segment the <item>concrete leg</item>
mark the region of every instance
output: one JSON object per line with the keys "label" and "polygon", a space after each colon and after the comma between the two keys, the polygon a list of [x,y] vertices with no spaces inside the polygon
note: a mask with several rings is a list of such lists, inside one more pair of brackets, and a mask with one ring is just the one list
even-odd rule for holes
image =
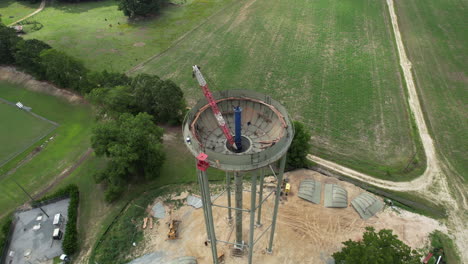
{"label": "concrete leg", "polygon": [[272,219],[272,223],[270,236],[269,245],[267,251],[268,253],[272,253],[272,248],[275,231],[276,225],[277,216],[278,212],[280,196],[281,188],[283,177],[285,167],[286,159],[286,153],[282,158],[280,162],[280,170],[278,176],[278,180],[276,190],[275,202],[273,215]]}
{"label": "concrete leg", "polygon": [[255,175],[252,175],[251,192],[250,222],[249,233],[249,264],[252,264],[253,255],[254,241],[254,231],[255,219],[255,215],[256,209],[255,211],[256,201],[256,184],[257,176],[255,172]]}
{"label": "concrete leg", "polygon": [[231,199],[231,177],[229,173],[230,172],[226,172],[226,184],[227,194],[228,210],[228,220],[230,224],[232,220]]}
{"label": "concrete leg", "polygon": [[260,172],[260,176],[259,193],[258,204],[257,221],[256,226],[260,227],[261,225],[262,227],[261,220],[262,203],[263,195],[263,189],[265,173],[265,169],[261,167]]}
{"label": "concrete leg", "polygon": [[[241,209],[243,208],[243,177],[240,173],[236,172],[234,173],[235,181],[235,192],[236,208]],[[242,215],[243,211],[237,209],[235,213],[236,217],[235,221],[236,229],[236,242],[237,244],[241,244],[243,243],[242,230]]]}
{"label": "concrete leg", "polygon": [[209,236],[211,243],[212,255],[214,264],[218,264],[217,251],[217,242],[215,233],[213,217],[212,212],[211,197],[209,189],[208,180],[207,175],[205,171],[201,171],[204,191],[204,193],[206,204],[206,215],[208,219],[208,224]]}

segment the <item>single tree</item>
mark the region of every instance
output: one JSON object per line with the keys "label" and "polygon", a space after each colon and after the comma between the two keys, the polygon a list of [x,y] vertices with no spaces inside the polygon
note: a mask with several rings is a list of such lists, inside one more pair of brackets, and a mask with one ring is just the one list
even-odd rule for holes
{"label": "single tree", "polygon": [[41,79],[45,78],[45,72],[42,64],[41,63],[40,53],[44,50],[51,49],[51,47],[46,43],[42,41],[34,39],[29,40],[22,40],[17,43],[16,47],[16,51],[14,55],[16,63],[16,65],[20,67],[37,78]]}
{"label": "single tree", "polygon": [[298,121],[294,121],[293,123],[295,131],[294,137],[290,147],[287,154],[287,166],[291,169],[308,167],[306,166],[310,163],[307,157],[309,153],[311,147],[309,143],[311,135],[306,128],[303,123]]}
{"label": "single tree", "polygon": [[123,185],[131,180],[140,179],[151,179],[158,176],[162,165],[165,159],[162,143],[163,130],[154,124],[151,116],[145,113],[140,113],[136,116],[126,113],[121,115],[118,119],[112,119],[99,123],[93,130],[93,134],[91,140],[92,146],[98,156],[105,156],[110,159],[108,166],[104,172],[99,173],[95,178],[99,181],[104,181],[109,184],[108,192],[106,195],[106,200],[112,200],[118,197]]}
{"label": "single tree", "polygon": [[376,233],[374,227],[366,227],[366,230],[361,241],[355,241],[349,240],[342,243],[346,246],[339,252],[337,252],[332,255],[337,264],[355,264],[353,263],[368,264],[419,264],[420,262],[421,255],[398,239],[397,235],[393,235],[392,230],[383,229]]}
{"label": "single tree", "polygon": [[145,16],[156,13],[161,7],[164,2],[164,0],[120,0],[119,6],[119,10],[122,10],[125,16],[132,18],[140,16]]}
{"label": "single tree", "polygon": [[138,106],[141,112],[146,112],[154,116],[156,121],[163,123],[177,124],[182,121],[183,113],[185,106],[185,101],[183,92],[175,83],[169,80],[162,80],[157,76],[144,74],[140,74],[134,78],[131,84],[134,90],[135,98],[138,103]]}

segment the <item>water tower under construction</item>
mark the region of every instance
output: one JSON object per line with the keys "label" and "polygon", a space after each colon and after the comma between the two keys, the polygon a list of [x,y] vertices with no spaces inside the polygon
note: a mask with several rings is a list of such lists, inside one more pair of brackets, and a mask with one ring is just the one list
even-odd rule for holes
{"label": "water tower under construction", "polygon": [[[201,193],[207,236],[212,250],[213,263],[219,263],[217,245],[222,242],[232,246],[232,251],[235,255],[248,257],[248,263],[252,263],[255,244],[263,238],[268,240],[267,252],[272,253],[280,197],[281,187],[286,160],[286,154],[294,136],[294,130],[286,109],[278,102],[267,95],[245,90],[231,90],[223,91],[212,94],[198,67],[193,65],[193,72],[205,96],[188,113],[183,124],[183,134],[186,145],[190,151],[196,158],[197,175]],[[226,175],[226,185],[221,195],[226,194],[228,200],[223,204],[216,203],[210,192],[208,181],[208,172],[214,169],[223,170]],[[227,218],[235,229],[235,236],[227,242],[216,236],[215,224],[213,217],[213,208],[218,208],[226,211]],[[274,204],[273,211],[269,223],[262,227],[262,205],[269,200],[273,200]],[[264,189],[265,174],[273,175],[276,179],[274,188]],[[243,207],[243,192],[250,192],[249,208]],[[250,185],[244,190],[244,178],[250,180]],[[243,237],[243,229],[246,225],[249,236]],[[247,216],[248,220],[243,225],[243,216]]]}

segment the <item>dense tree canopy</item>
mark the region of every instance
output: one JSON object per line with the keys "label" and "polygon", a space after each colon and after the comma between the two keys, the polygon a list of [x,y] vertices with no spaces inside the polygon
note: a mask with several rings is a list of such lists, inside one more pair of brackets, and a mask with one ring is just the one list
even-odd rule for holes
{"label": "dense tree canopy", "polygon": [[185,108],[185,101],[183,92],[176,84],[169,80],[161,80],[158,76],[145,74],[140,74],[133,78],[128,86],[122,85],[115,87],[109,87],[97,88],[91,91],[87,98],[92,102],[101,106],[101,115],[104,116],[110,115],[115,116],[121,113],[130,113],[135,114],[139,112],[145,112],[153,116],[156,122],[160,123],[179,124],[182,120]]}
{"label": "dense tree canopy", "polygon": [[45,74],[45,78],[61,87],[65,88],[69,88],[79,92],[84,93],[88,92],[91,88],[87,82],[87,78],[88,70],[84,67],[83,63],[69,56],[62,52],[58,51],[54,49],[50,49],[46,50],[43,50],[40,55],[42,64]]}
{"label": "dense tree canopy", "polygon": [[45,73],[44,69],[41,64],[40,54],[43,50],[52,49],[49,45],[42,41],[34,39],[29,40],[22,40],[17,43],[16,47],[16,51],[14,55],[15,61],[16,61],[16,65],[20,67],[30,74],[34,75],[37,78],[41,79],[45,78]]}
{"label": "dense tree canopy", "polygon": [[176,124],[182,122],[183,113],[185,106],[185,99],[182,91],[176,84],[169,80],[162,80],[157,76],[144,74],[140,74],[134,78],[131,85],[133,88],[136,100],[137,100],[140,111],[149,113],[154,116],[157,122]]}
{"label": "dense tree canopy", "polygon": [[108,72],[105,70],[101,72],[91,72],[88,76],[88,80],[93,87],[98,88],[106,87],[109,88],[117,86],[122,86],[120,85],[126,86],[130,85],[131,80],[132,79],[123,73]]}
{"label": "dense tree canopy", "polygon": [[294,138],[288,151],[287,158],[287,165],[290,169],[307,167],[309,163],[307,158],[307,154],[309,154],[310,148],[310,143],[309,143],[311,135],[306,128],[303,123],[294,120],[293,124],[295,129],[295,133]]}
{"label": "dense tree canopy", "polygon": [[164,0],[120,0],[119,6],[119,10],[122,10],[125,16],[132,18],[140,16],[145,16],[156,13],[161,7],[164,2]]}
{"label": "dense tree canopy", "polygon": [[15,61],[14,57],[15,47],[17,43],[21,40],[21,38],[17,36],[17,34],[15,30],[6,26],[0,22],[0,64],[13,64]]}
{"label": "dense tree canopy", "polygon": [[333,254],[336,264],[355,264],[353,263],[368,264],[419,264],[421,256],[415,251],[398,239],[397,235],[393,235],[392,230],[383,229],[376,233],[374,227],[366,227],[366,230],[361,241],[353,241],[349,240],[342,243],[346,246],[341,251]]}
{"label": "dense tree canopy", "polygon": [[122,186],[130,180],[139,178],[150,179],[157,177],[159,173],[165,158],[162,143],[163,130],[155,125],[152,120],[152,117],[145,113],[140,113],[136,116],[126,113],[115,119],[111,119],[97,124],[93,130],[93,134],[91,140],[95,153],[99,156],[104,156],[109,158],[108,168],[97,175],[98,182],[103,181],[109,184],[106,196],[106,200],[115,200],[117,194],[122,190]]}

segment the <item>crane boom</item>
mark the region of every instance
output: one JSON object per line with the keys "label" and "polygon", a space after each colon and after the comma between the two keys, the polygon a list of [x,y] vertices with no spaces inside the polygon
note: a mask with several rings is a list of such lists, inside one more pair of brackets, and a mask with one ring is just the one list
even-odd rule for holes
{"label": "crane boom", "polygon": [[202,90],[205,97],[209,103],[216,119],[219,127],[220,127],[227,140],[229,144],[229,146],[235,146],[235,142],[231,133],[218,107],[210,90],[209,89],[207,84],[197,65],[195,65],[191,68],[193,68],[193,72]]}

